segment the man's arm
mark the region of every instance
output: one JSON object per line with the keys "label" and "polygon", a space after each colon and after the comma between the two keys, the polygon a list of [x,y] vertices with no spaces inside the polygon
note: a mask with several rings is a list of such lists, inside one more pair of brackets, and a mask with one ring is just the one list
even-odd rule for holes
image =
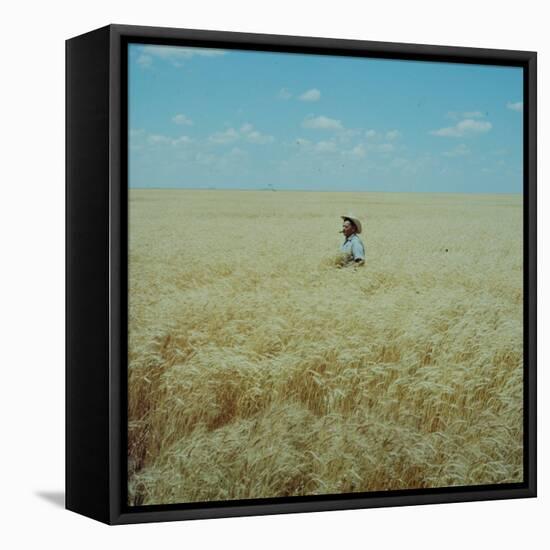
{"label": "man's arm", "polygon": [[352,243],[352,248],[351,250],[353,259],[355,264],[361,264],[365,262],[365,257],[364,248],[360,241],[354,239]]}

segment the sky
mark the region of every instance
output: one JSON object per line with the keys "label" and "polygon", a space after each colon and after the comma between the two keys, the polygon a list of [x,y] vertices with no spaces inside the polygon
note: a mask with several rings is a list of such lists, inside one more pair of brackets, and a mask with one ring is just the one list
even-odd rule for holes
{"label": "sky", "polygon": [[510,67],[301,54],[130,44],[128,55],[129,186],[133,188],[190,188],[360,191],[482,193],[522,193],[523,183],[523,69]]}

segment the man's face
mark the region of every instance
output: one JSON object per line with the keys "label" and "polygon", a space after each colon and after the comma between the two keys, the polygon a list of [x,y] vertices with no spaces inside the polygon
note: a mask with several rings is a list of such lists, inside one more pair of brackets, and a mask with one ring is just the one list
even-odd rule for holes
{"label": "man's face", "polygon": [[347,220],[343,222],[342,230],[343,228],[343,233],[347,238],[355,232],[355,229],[353,225],[350,221]]}

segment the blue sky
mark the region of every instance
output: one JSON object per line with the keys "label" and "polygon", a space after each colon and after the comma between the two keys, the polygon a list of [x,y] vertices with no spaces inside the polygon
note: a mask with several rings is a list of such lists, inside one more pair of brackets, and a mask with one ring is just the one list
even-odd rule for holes
{"label": "blue sky", "polygon": [[360,191],[520,193],[522,189],[522,148],[523,101],[522,68],[327,56],[130,44],[129,51],[129,187],[252,189],[266,188],[341,191]]}

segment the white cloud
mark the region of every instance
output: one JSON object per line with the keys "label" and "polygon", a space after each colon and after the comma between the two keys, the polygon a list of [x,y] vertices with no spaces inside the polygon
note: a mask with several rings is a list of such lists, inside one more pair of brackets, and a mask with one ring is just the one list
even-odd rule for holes
{"label": "white cloud", "polygon": [[334,139],[326,140],[322,140],[317,142],[313,142],[307,139],[303,138],[296,138],[292,144],[298,151],[299,153],[316,154],[337,153],[339,149],[338,144]]}
{"label": "white cloud", "polygon": [[332,119],[328,117],[322,115],[317,117],[309,117],[305,119],[302,123],[302,127],[306,128],[317,129],[329,129],[333,130],[344,129],[340,120]]}
{"label": "white cloud", "polygon": [[181,114],[176,114],[172,119],[173,122],[180,125],[193,125],[193,121],[190,119],[184,114],[179,113]]}
{"label": "white cloud", "polygon": [[213,134],[208,138],[210,142],[218,144],[226,144],[234,142],[241,139],[251,143],[260,144],[272,143],[274,140],[274,136],[263,134],[254,129],[253,125],[249,123],[244,123],[238,131],[234,128],[229,128],[226,130],[221,132],[217,132]]}
{"label": "white cloud", "polygon": [[509,109],[520,112],[523,111],[523,102],[521,101],[519,102],[508,102],[506,106]]}
{"label": "white cloud", "polygon": [[252,124],[246,123],[241,127],[240,131],[246,140],[252,143],[262,144],[274,142],[274,137],[270,135],[262,134],[253,128]]}
{"label": "white cloud", "polygon": [[317,89],[311,89],[301,94],[298,99],[304,101],[311,101],[311,102],[319,100],[321,96],[321,92]]}
{"label": "white cloud", "polygon": [[453,157],[464,156],[470,154],[470,150],[465,144],[461,144],[450,150],[443,153],[444,156],[449,157]]}
{"label": "white cloud", "polygon": [[213,57],[222,56],[228,53],[224,50],[211,48],[189,48],[177,46],[153,45],[143,46],[142,52],[145,54],[165,59],[189,59],[196,56],[205,57]]}
{"label": "white cloud", "polygon": [[364,136],[370,141],[385,140],[391,142],[395,141],[401,138],[402,134],[398,129],[394,129],[387,131],[377,131],[373,129],[369,129],[364,132]]}
{"label": "white cloud", "polygon": [[346,156],[350,156],[354,158],[362,158],[366,157],[370,153],[390,153],[395,151],[395,147],[393,143],[375,143],[369,142],[367,143],[359,143],[354,147],[350,150],[344,151],[342,154]]}
{"label": "white cloud", "polygon": [[478,111],[473,111],[469,112],[466,112],[462,113],[463,118],[482,118],[485,116],[482,112]]}
{"label": "white cloud", "polygon": [[172,140],[171,143],[174,146],[186,145],[194,142],[194,140],[188,136],[183,135],[179,137]]}
{"label": "white cloud", "polygon": [[357,144],[352,150],[347,152],[347,154],[353,157],[358,158],[363,158],[365,157],[367,152],[365,146],[362,144]]}
{"label": "white cloud", "polygon": [[218,144],[225,144],[233,142],[239,139],[239,133],[233,128],[229,128],[226,130],[221,132],[217,132],[213,134],[208,138],[210,142]]}
{"label": "white cloud", "polygon": [[268,143],[272,143],[274,140],[273,136],[261,134],[261,133],[257,131],[253,131],[245,135],[248,142],[262,144]]}
{"label": "white cloud", "polygon": [[339,131],[337,134],[339,141],[343,142],[347,142],[351,140],[353,138],[361,134],[363,130],[359,129],[350,129],[346,128]]}
{"label": "white cloud", "polygon": [[329,141],[321,141],[316,144],[315,149],[318,152],[324,153],[329,152],[335,152],[337,151],[337,147],[335,142]]}
{"label": "white cloud", "polygon": [[132,150],[139,150],[143,149],[144,145],[144,141],[146,137],[146,133],[144,129],[130,129],[128,139],[129,137],[129,148]]}
{"label": "white cloud", "polygon": [[163,135],[155,134],[150,134],[147,139],[148,143],[152,145],[165,144],[169,144],[172,140],[168,137]]}
{"label": "white cloud", "polygon": [[287,88],[283,88],[279,91],[278,96],[279,99],[287,100],[291,98],[293,96],[292,95]]}
{"label": "white cloud", "polygon": [[132,138],[142,136],[145,134],[145,130],[141,128],[142,129],[131,129],[129,130],[129,134],[130,138]]}
{"label": "white cloud", "polygon": [[386,132],[386,139],[390,141],[393,141],[401,137],[401,133],[397,130],[393,130]]}
{"label": "white cloud", "polygon": [[211,48],[191,48],[178,46],[152,45],[148,45],[141,48],[141,53],[136,62],[143,67],[150,67],[153,62],[153,58],[167,60],[177,67],[182,66],[184,61],[188,60],[194,57],[217,57],[225,55],[228,51],[224,50]]}
{"label": "white cloud", "polygon": [[297,145],[301,147],[307,147],[311,145],[311,142],[308,140],[304,138],[297,138],[296,141],[296,145]]}
{"label": "white cloud", "polygon": [[142,130],[138,130],[134,132],[131,130],[131,138],[135,140],[137,137],[140,141],[144,138],[148,144],[154,146],[166,145],[177,146],[187,145],[194,142],[194,140],[188,136],[183,135],[176,138],[172,138],[168,136],[160,134],[148,134]]}
{"label": "white cloud", "polygon": [[487,133],[492,127],[492,123],[485,121],[480,121],[472,119],[467,119],[459,121],[455,126],[438,129],[430,132],[433,135],[447,137],[461,137],[478,134]]}

